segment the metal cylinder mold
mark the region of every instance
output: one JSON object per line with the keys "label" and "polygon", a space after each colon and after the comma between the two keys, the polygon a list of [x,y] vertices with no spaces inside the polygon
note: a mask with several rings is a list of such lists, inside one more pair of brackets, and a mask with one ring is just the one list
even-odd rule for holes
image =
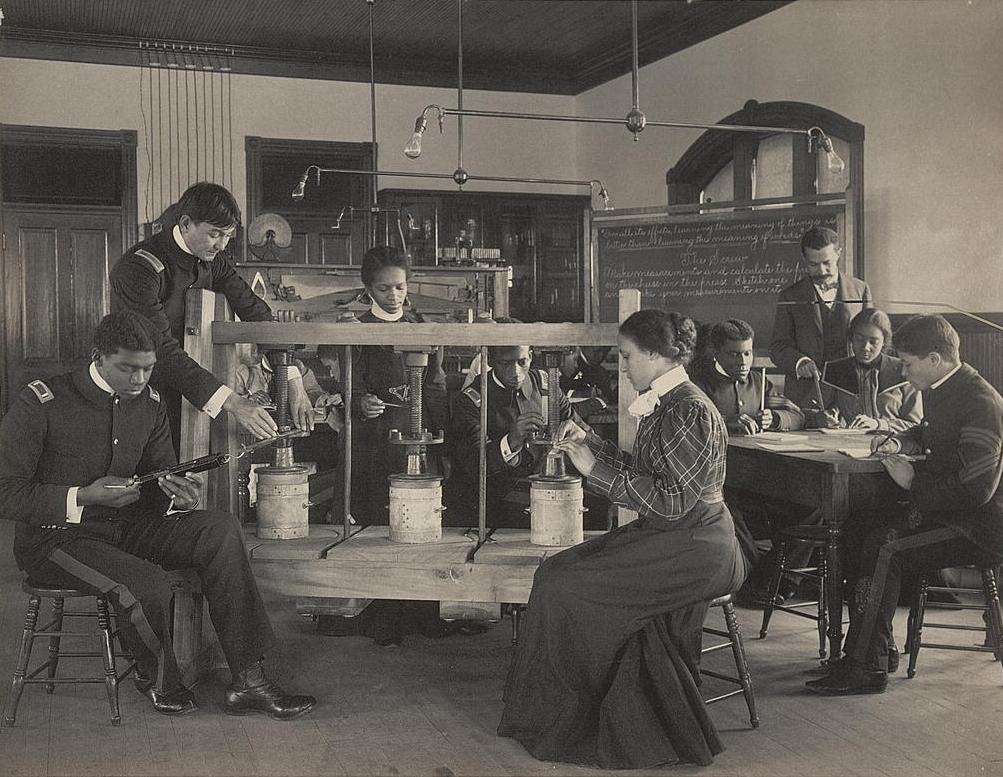
{"label": "metal cylinder mold", "polygon": [[434,476],[410,477],[403,475],[392,475],[388,478],[390,482],[389,521],[389,539],[393,542],[411,544],[439,542],[442,535],[442,495],[441,478]]}
{"label": "metal cylinder mold", "polygon": [[530,498],[530,542],[535,545],[548,546],[569,546],[582,542],[584,537],[583,524],[583,490],[581,477],[568,477],[553,480],[542,477],[531,477]]}
{"label": "metal cylinder mold", "polygon": [[306,467],[293,466],[289,467],[263,467],[257,470],[257,537],[265,539],[293,539],[307,537],[309,533],[308,511],[309,503],[308,471]]}

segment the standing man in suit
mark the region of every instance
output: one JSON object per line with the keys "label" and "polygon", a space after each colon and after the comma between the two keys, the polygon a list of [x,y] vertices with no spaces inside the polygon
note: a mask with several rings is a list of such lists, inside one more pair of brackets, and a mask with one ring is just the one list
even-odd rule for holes
{"label": "standing man in suit", "polygon": [[[164,394],[176,452],[180,443],[181,395],[214,419],[222,410],[232,414],[242,427],[260,439],[276,434],[276,424],[260,404],[239,395],[186,354],[183,348],[187,290],[205,289],[224,294],[234,312],[243,321],[273,321],[269,305],[254,293],[222,252],[235,233],[241,217],[235,198],[226,188],[211,182],[198,182],[185,191],[176,207],[177,223],[130,248],[111,271],[112,311],[131,309],[150,319],[161,333],[156,366],[149,384]],[[312,409],[300,380],[290,380],[290,410],[295,423],[300,429],[313,429]],[[289,370],[292,378],[300,378],[298,370]]]}
{"label": "standing man in suit", "polygon": [[813,384],[820,376],[820,364],[851,356],[847,336],[850,320],[863,309],[872,307],[870,288],[864,281],[840,273],[838,267],[841,252],[836,231],[821,227],[813,227],[804,234],[801,241],[802,262],[807,275],[782,291],[778,302],[770,351],[771,359],[786,375],[784,394],[803,408],[812,395]]}

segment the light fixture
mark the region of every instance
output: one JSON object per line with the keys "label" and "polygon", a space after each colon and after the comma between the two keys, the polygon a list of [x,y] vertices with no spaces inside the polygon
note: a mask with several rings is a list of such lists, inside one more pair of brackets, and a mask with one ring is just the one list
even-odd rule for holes
{"label": "light fixture", "polygon": [[[637,0],[632,0],[632,106],[624,118],[568,115],[469,109],[463,108],[461,88],[457,108],[450,108],[435,104],[425,105],[415,122],[415,131],[405,149],[405,154],[414,160],[421,154],[421,137],[427,126],[427,113],[435,110],[442,132],[444,116],[457,116],[460,128],[463,117],[621,125],[626,127],[636,142],[640,134],[647,126],[687,129],[716,130],[765,134],[790,134],[806,136],[811,148],[820,149],[826,154],[829,170],[835,173],[841,172],[845,167],[843,160],[836,154],[831,140],[820,127],[814,126],[809,129],[773,126],[699,123],[655,120],[649,120],[639,106],[638,63]],[[462,55],[459,61],[462,75]]]}
{"label": "light fixture", "polygon": [[832,139],[828,136],[817,126],[813,126],[808,130],[809,142],[813,144],[816,150],[820,149],[826,156],[828,169],[832,173],[837,174],[842,172],[845,168],[845,164],[841,157],[834,150]]}

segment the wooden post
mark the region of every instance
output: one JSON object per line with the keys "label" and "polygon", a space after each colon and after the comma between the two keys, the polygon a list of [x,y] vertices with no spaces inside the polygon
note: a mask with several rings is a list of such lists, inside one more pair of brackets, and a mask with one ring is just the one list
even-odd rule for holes
{"label": "wooden post", "polygon": [[343,472],[344,476],[343,489],[343,499],[344,509],[342,538],[346,539],[350,536],[351,524],[352,458],[352,422],[353,360],[352,345],[344,347],[344,356],[342,374],[343,401],[345,408],[345,422],[343,430],[344,437],[343,446]]}
{"label": "wooden post", "polygon": [[[618,409],[618,445],[622,450],[631,451],[634,445],[637,429],[637,422],[627,409],[632,401],[637,397],[637,393],[623,371],[618,371],[618,394],[619,398]],[[619,323],[623,323],[630,315],[641,309],[641,294],[639,290],[633,289],[620,289],[619,294]],[[628,508],[618,506],[618,525],[622,526],[636,519],[638,513]]]}
{"label": "wooden post", "polygon": [[[211,506],[238,516],[239,461],[236,457],[240,447],[237,432],[237,421],[228,413],[222,413],[210,422],[211,452],[226,452],[232,457],[226,466],[210,472],[206,481],[210,484]],[[238,344],[212,344],[212,372],[225,384],[232,387],[236,385],[236,375],[238,364]],[[233,321],[234,317],[224,294],[215,294],[215,320]]]}
{"label": "wooden post", "polygon": [[487,536],[486,527],[487,473],[486,457],[488,416],[488,381],[487,377],[488,359],[488,350],[486,346],[481,346],[480,351],[481,400],[480,413],[480,428],[479,443],[480,453],[478,479],[478,543],[484,543]]}

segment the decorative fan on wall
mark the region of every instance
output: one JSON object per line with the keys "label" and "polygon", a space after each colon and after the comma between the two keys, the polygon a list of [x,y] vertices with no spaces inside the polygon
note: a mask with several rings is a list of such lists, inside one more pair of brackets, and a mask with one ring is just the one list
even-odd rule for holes
{"label": "decorative fan on wall", "polygon": [[289,223],[280,215],[273,213],[262,213],[253,219],[247,230],[248,247],[251,253],[256,259],[266,262],[282,262],[289,253],[292,240],[292,235]]}

